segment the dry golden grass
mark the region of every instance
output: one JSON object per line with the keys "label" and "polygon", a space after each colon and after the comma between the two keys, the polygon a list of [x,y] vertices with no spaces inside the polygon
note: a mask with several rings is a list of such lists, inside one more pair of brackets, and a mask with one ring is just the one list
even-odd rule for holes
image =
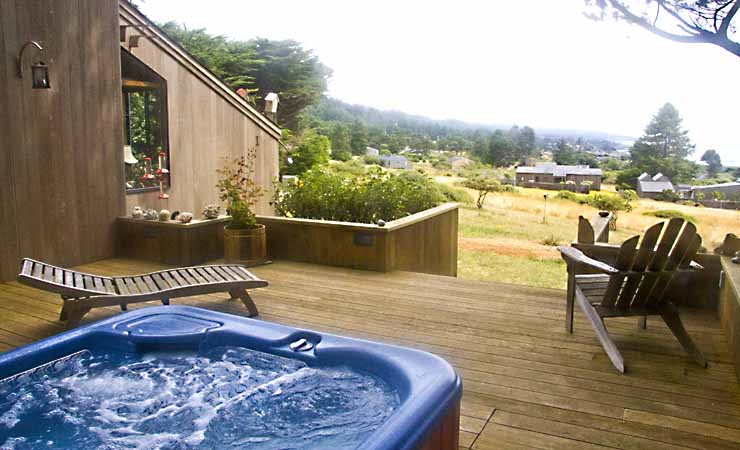
{"label": "dry golden grass", "polygon": [[[484,208],[480,211],[469,205],[462,208],[460,214],[459,246],[460,250],[459,273],[460,277],[556,287],[564,287],[565,271],[555,248],[542,243],[554,240],[562,244],[567,244],[575,238],[578,216],[593,217],[598,211],[593,207],[566,200],[555,198],[556,192],[543,190],[518,188],[517,193],[492,193],[488,195]],[[618,243],[635,234],[641,234],[646,228],[664,219],[642,215],[646,211],[671,209],[680,211],[696,218],[696,225],[704,241],[704,246],[710,250],[719,245],[727,233],[740,231],[740,211],[721,210],[688,206],[640,199],[634,202],[632,212],[619,212],[617,224],[618,230],[610,234],[610,242]],[[460,178],[440,176],[435,178],[439,183],[454,184]],[[548,194],[546,215],[544,223],[545,209],[544,194]],[[537,273],[536,277],[532,276],[533,271]]]}

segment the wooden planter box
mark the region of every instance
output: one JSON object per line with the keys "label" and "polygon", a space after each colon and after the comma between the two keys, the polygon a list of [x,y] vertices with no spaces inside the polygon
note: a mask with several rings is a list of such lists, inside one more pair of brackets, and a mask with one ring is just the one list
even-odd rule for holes
{"label": "wooden planter box", "polygon": [[385,272],[395,270],[400,270],[452,276],[457,275],[458,203],[447,203],[389,223],[382,227],[378,225],[266,216],[258,216],[258,222],[266,226],[268,256],[272,258]]}
{"label": "wooden planter box", "polygon": [[722,326],[725,333],[733,360],[738,380],[740,383],[740,265],[731,262],[731,257],[727,256],[721,256],[722,273],[720,297],[718,311]]}
{"label": "wooden planter box", "polygon": [[232,220],[229,216],[225,216],[210,220],[194,220],[187,224],[183,224],[177,221],[161,221],[134,219],[129,216],[117,218],[117,256],[151,261],[180,266],[189,266],[223,258],[224,254],[224,243],[223,239],[225,222]]}

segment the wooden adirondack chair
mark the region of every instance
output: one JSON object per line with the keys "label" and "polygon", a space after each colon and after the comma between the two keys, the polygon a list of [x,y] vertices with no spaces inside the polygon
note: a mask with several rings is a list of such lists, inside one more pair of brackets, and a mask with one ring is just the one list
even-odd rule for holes
{"label": "wooden adirondack chair", "polygon": [[568,278],[566,317],[566,330],[572,334],[574,303],[577,303],[596,332],[597,337],[614,366],[621,372],[626,372],[623,357],[609,335],[603,318],[637,316],[643,329],[648,315],[660,315],[683,347],[695,361],[703,367],[707,366],[704,356],[686,332],[672,298],[665,295],[672,280],[685,272],[703,269],[693,259],[701,245],[701,237],[697,234],[695,226],[679,218],[669,220],[667,225],[659,223],[649,228],[645,233],[638,249],[639,235],[627,240],[620,246],[614,267],[589,257],[576,248],[562,246],[558,248],[567,264]]}

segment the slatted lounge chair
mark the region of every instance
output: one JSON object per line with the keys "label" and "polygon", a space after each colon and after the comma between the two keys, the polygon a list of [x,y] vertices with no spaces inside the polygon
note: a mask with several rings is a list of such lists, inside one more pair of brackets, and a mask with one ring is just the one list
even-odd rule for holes
{"label": "slatted lounge chair", "polygon": [[59,294],[64,301],[59,320],[66,320],[68,329],[77,326],[84,315],[92,308],[117,305],[126,310],[128,304],[155,300],[159,300],[167,306],[171,298],[184,297],[222,292],[229,292],[232,299],[240,299],[248,309],[250,318],[257,315],[259,311],[246,290],[268,286],[267,282],[256,277],[243,266],[230,264],[201,266],[172,269],[132,276],[108,277],[79,272],[54,266],[24,257],[21,264],[21,270],[17,278],[19,282],[40,289]]}
{"label": "slatted lounge chair", "polygon": [[[693,360],[703,367],[707,366],[706,359],[686,331],[679,317],[678,310],[674,302],[681,299],[668,297],[671,280],[687,272],[703,269],[693,259],[701,245],[702,239],[696,232],[696,227],[680,218],[670,219],[664,231],[664,223],[658,223],[647,230],[638,248],[639,235],[625,241],[620,247],[614,267],[591,258],[574,247],[557,247],[568,266],[568,285],[566,307],[566,331],[572,334],[574,302],[578,304],[588,321],[595,330],[597,337],[612,363],[621,372],[626,372],[623,357],[609,335],[603,318],[640,316],[640,326],[644,329],[648,315],[660,315],[674,335]],[[585,273],[584,267],[591,273]]]}

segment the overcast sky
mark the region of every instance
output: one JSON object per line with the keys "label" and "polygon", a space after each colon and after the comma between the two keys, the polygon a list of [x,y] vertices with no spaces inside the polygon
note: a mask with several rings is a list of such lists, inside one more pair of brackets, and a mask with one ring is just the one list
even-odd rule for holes
{"label": "overcast sky", "polygon": [[240,40],[258,36],[273,39],[295,39],[314,51],[333,71],[328,95],[348,102],[417,114],[440,119],[449,118],[478,123],[529,125],[544,128],[569,128],[638,136],[665,101],[676,105],[697,148],[695,159],[710,147],[719,150],[724,160],[740,163],[740,91],[734,84],[740,77],[740,58],[713,46],[672,43],[625,24],[591,22],[582,15],[584,0],[476,1],[458,0],[440,1],[426,0],[318,1],[296,0],[145,0],[140,9],[155,21],[173,20]]}

